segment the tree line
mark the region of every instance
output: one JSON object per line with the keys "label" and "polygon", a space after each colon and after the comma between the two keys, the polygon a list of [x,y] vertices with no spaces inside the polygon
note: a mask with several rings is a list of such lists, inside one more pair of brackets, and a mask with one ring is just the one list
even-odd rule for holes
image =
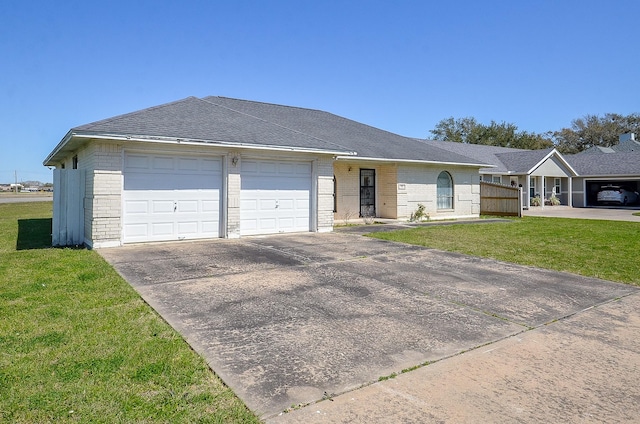
{"label": "tree line", "polygon": [[557,148],[561,153],[570,154],[581,152],[593,146],[600,146],[607,147],[617,144],[620,135],[632,132],[640,135],[640,114],[636,113],[628,115],[608,113],[601,116],[597,115],[589,115],[573,120],[570,127],[543,133],[520,131],[515,124],[511,123],[491,121],[488,125],[480,123],[473,117],[457,118],[452,117],[441,120],[430,132],[435,140],[447,141],[525,149],[543,149],[553,147]]}

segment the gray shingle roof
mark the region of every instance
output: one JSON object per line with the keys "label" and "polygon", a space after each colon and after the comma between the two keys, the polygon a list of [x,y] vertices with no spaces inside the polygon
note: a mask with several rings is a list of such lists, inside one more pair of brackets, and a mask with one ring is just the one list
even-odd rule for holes
{"label": "gray shingle roof", "polygon": [[632,175],[636,176],[640,175],[640,152],[622,152],[602,154],[598,154],[583,152],[572,155],[566,155],[565,158],[578,173],[581,176],[619,176]]}
{"label": "gray shingle roof", "polygon": [[417,140],[385,131],[323,111],[258,102],[211,96],[203,99],[192,97],[95,122],[73,128],[44,162],[48,163],[65,147],[65,143],[78,143],[75,135],[95,135],[138,138],[151,140],[176,139],[251,147],[286,148],[329,152],[342,156],[356,155],[361,158],[464,164],[474,166],[485,164],[467,156],[428,145]]}
{"label": "gray shingle roof", "polygon": [[485,164],[467,156],[453,152],[447,151],[412,138],[405,137],[376,128],[326,112],[318,110],[287,106],[215,96],[210,96],[203,99],[209,102],[265,120],[302,133],[310,135],[315,138],[343,146],[357,153],[358,157],[404,160],[427,161],[468,164]]}
{"label": "gray shingle roof", "polygon": [[545,158],[554,148],[549,148],[547,149],[533,150],[525,151],[509,152],[496,154],[497,158],[504,164],[508,171],[519,174],[531,172],[532,168]]}
{"label": "gray shingle roof", "polygon": [[346,147],[286,128],[194,97],[190,97],[185,99],[91,123],[73,128],[72,132],[88,134],[100,134],[150,138],[174,138],[245,145],[273,146],[341,152],[350,152]]}
{"label": "gray shingle roof", "polygon": [[[432,140],[420,140],[424,143],[452,152],[465,155],[470,157],[481,163],[489,164],[495,166],[492,168],[481,168],[480,172],[486,172],[505,173],[509,171],[515,172],[515,169],[510,168],[508,163],[506,163],[502,160],[500,155],[519,153],[521,152],[527,155],[535,151],[494,146]],[[511,162],[517,162],[516,158],[511,158]],[[505,156],[506,161],[510,159],[510,156]],[[542,155],[540,159],[549,152],[547,151]]]}

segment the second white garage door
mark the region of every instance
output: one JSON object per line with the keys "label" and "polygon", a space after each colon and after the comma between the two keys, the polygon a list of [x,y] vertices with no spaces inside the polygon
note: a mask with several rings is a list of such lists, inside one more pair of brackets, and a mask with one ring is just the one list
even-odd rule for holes
{"label": "second white garage door", "polygon": [[241,194],[240,201],[241,235],[269,234],[291,232],[301,232],[310,230],[311,162],[301,162],[250,160],[244,159],[241,166]]}

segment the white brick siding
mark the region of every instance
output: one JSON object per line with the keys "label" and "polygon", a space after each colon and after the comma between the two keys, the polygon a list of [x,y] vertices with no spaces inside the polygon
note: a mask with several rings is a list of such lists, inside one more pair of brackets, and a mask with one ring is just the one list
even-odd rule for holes
{"label": "white brick siding", "polygon": [[344,224],[351,220],[359,218],[359,168],[356,164],[344,162],[334,162],[333,166],[333,170],[336,180],[337,189],[335,194],[336,196],[337,209],[333,216],[336,223]]}
{"label": "white brick siding", "polygon": [[86,243],[95,247],[121,245],[122,225],[121,221],[123,180],[122,171],[122,148],[121,144],[94,141],[87,146],[82,157],[79,153],[79,167],[86,169],[85,222],[85,233]]}
{"label": "white brick siding", "polygon": [[[479,216],[480,197],[479,192],[479,177],[478,170],[474,168],[431,165],[426,166],[412,165],[400,165],[398,171],[398,184],[404,184],[406,191],[399,198],[398,218],[409,218],[417,209],[419,204],[423,204],[431,219],[444,219],[470,217],[475,217]],[[449,172],[453,180],[454,188],[453,210],[437,210],[437,178],[441,171]]]}
{"label": "white brick siding", "polygon": [[[360,206],[360,168],[376,169],[376,214],[380,218],[408,219],[421,202],[432,219],[479,216],[479,175],[477,169],[465,167],[403,164],[359,161],[334,161],[331,156],[290,153],[285,157],[294,160],[311,161],[313,180],[311,231],[331,231],[335,222],[341,223],[358,219]],[[122,244],[122,217],[123,171],[123,143],[93,140],[78,152],[78,168],[85,172],[84,224],[86,244],[95,247],[113,246]],[[216,148],[185,146],[162,146],[160,151],[166,153],[201,153],[223,158],[223,185],[221,209],[222,235],[231,238],[240,237],[240,213],[241,163],[243,154],[252,158],[282,160],[283,155]],[[445,211],[437,210],[437,177],[441,171],[448,171],[454,180],[454,209]],[[135,150],[153,152],[149,144],[135,144]],[[64,161],[66,167],[72,167],[72,153]],[[337,186],[335,200],[337,209],[334,214],[334,175]]]}
{"label": "white brick siding", "polygon": [[332,231],[333,227],[333,206],[334,202],[333,191],[333,160],[329,157],[323,157],[318,159],[314,163],[315,173],[317,177],[317,232],[324,232]]}
{"label": "white brick siding", "polygon": [[[240,172],[242,159],[239,152],[231,152],[227,157],[227,165],[226,169],[228,170],[227,181],[227,227],[226,229],[228,238],[240,238],[240,205],[241,177]],[[231,162],[235,157],[237,161],[235,165]]]}

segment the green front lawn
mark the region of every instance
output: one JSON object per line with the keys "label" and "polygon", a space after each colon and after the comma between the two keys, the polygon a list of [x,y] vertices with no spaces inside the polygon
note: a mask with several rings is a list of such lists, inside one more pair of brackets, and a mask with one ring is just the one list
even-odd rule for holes
{"label": "green front lawn", "polygon": [[640,224],[636,222],[608,221],[535,217],[523,217],[509,222],[439,226],[429,226],[392,232],[369,234],[373,237],[490,258],[521,264],[562,271],[619,282],[640,285]]}
{"label": "green front lawn", "polygon": [[0,422],[121,422],[259,422],[255,415],[211,372],[204,360],[191,350],[185,341],[148,306],[137,294],[96,252],[83,249],[50,249],[51,202],[34,203],[0,204]]}

